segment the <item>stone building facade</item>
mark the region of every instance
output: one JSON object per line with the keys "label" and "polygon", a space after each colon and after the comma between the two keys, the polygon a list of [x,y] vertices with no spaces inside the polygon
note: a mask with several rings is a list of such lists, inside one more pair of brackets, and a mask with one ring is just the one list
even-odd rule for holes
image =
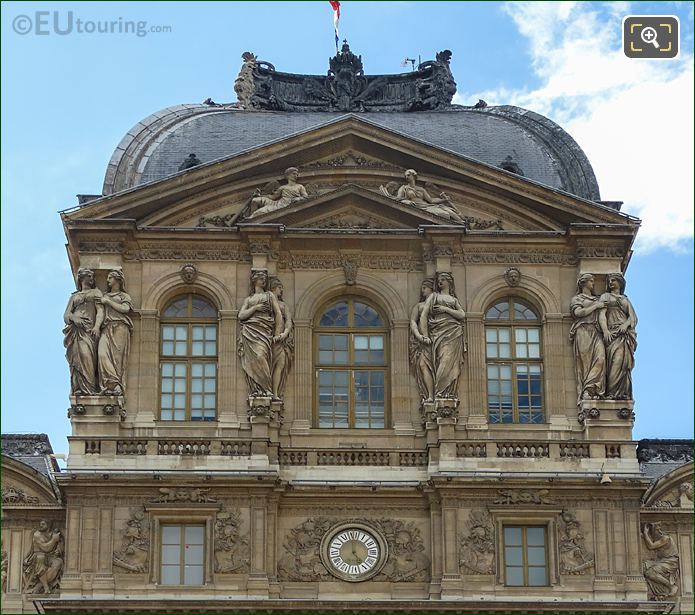
{"label": "stone building facade", "polygon": [[65,310],[65,340],[71,383],[68,468],[58,472],[45,436],[3,436],[3,612],[486,612],[692,612],[692,441],[633,441],[634,404],[631,385],[638,317],[625,292],[625,274],[640,221],[601,198],[589,161],[569,135],[548,119],[518,107],[452,106],[455,87],[446,51],[408,75],[364,76],[361,58],[344,46],[325,77],[280,73],[248,52],[235,86],[239,103],[173,106],[144,119],[125,136],[108,164],[102,195],[81,195],[79,206],[61,213],[77,287]]}

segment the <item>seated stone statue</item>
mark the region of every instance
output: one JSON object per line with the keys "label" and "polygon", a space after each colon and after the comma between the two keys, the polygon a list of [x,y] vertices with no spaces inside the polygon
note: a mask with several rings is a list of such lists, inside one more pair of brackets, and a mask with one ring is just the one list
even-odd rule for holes
{"label": "seated stone statue", "polygon": [[432,197],[425,188],[416,185],[417,173],[414,169],[407,169],[404,174],[407,184],[400,186],[395,195],[391,192],[391,185],[386,187],[382,186],[379,190],[385,195],[398,200],[404,203],[418,207],[428,212],[450,220],[454,224],[467,225],[466,221],[460,215],[451,202],[449,196],[443,192],[437,197]]}
{"label": "seated stone statue", "polygon": [[308,194],[304,186],[296,182],[299,176],[299,170],[293,166],[285,170],[285,176],[287,180],[287,184],[283,186],[277,186],[271,194],[265,196],[260,194],[260,190],[257,190],[254,197],[250,200],[250,212],[247,218],[251,218],[284,208],[293,203],[308,198]]}

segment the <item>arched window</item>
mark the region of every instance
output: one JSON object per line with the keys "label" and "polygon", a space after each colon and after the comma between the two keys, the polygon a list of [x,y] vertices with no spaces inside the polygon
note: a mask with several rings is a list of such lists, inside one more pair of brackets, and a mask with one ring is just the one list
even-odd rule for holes
{"label": "arched window", "polygon": [[333,302],[322,311],[315,328],[315,364],[317,413],[314,425],[320,428],[384,428],[386,423],[386,399],[388,367],[388,328],[385,320],[377,310],[361,298],[344,298]]}
{"label": "arched window", "polygon": [[176,297],[167,306],[161,316],[160,375],[160,420],[184,421],[215,420],[216,412],[217,338],[217,311],[205,298],[192,294]]}
{"label": "arched window", "polygon": [[534,308],[518,297],[508,297],[498,301],[486,311],[485,320],[487,371],[488,414],[490,423],[540,423],[544,422],[543,413],[541,333],[540,318]]}

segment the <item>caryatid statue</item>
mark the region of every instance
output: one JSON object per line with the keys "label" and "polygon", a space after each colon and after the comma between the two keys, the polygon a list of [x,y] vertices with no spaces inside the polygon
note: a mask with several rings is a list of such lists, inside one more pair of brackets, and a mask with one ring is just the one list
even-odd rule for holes
{"label": "caryatid statue", "polygon": [[64,559],[64,542],[61,532],[55,527],[52,531],[47,520],[40,520],[37,530],[33,533],[31,551],[23,561],[23,569],[24,593],[31,594],[50,594],[59,587],[60,577],[63,571]]}
{"label": "caryatid statue", "polygon": [[418,389],[423,402],[432,402],[434,398],[434,370],[432,354],[432,340],[420,331],[420,319],[427,300],[434,291],[434,278],[424,279],[421,285],[420,300],[411,310],[410,321],[409,350],[409,358],[412,371],[415,377]]}
{"label": "caryatid statue", "polygon": [[274,338],[281,336],[284,330],[282,312],[276,295],[270,291],[267,270],[253,270],[251,276],[251,293],[244,301],[238,315],[240,326],[238,349],[241,365],[246,377],[250,397],[269,397],[275,400],[280,399],[274,394],[273,379],[273,354]]}
{"label": "caryatid statue", "polygon": [[448,272],[441,272],[436,275],[435,290],[425,301],[419,321],[419,331],[422,336],[431,340],[434,375],[434,399],[458,399],[458,383],[465,352],[465,331],[464,327],[465,313],[456,296],[453,275]]}
{"label": "caryatid statue", "polygon": [[125,291],[125,279],[121,269],[115,269],[108,274],[107,281],[108,292],[104,293],[97,301],[103,306],[104,317],[98,344],[98,366],[100,393],[104,395],[123,395],[125,391],[126,372],[133,326],[132,318],[128,315],[132,310],[132,299]]}
{"label": "caryatid statue", "polygon": [[279,278],[271,277],[269,283],[270,292],[276,297],[282,320],[281,332],[273,337],[272,356],[272,374],[273,394],[276,399],[283,399],[288,374],[292,364],[294,355],[293,322],[289,308],[283,300],[284,288]]}
{"label": "caryatid statue", "polygon": [[605,394],[606,378],[606,352],[601,329],[599,323],[599,315],[608,303],[594,294],[594,276],[589,273],[584,273],[577,279],[577,286],[578,294],[573,297],[570,303],[570,312],[574,320],[570,330],[570,340],[573,344],[575,359],[578,405],[582,400],[603,398]]}
{"label": "caryatid statue", "polygon": [[606,308],[599,313],[599,323],[606,346],[607,373],[605,398],[619,400],[633,400],[631,372],[634,366],[634,354],[637,347],[636,329],[637,317],[631,302],[624,293],[625,287],[625,280],[621,273],[612,273],[607,276],[607,283],[608,291],[601,295],[600,300],[606,304]]}
{"label": "caryatid statue", "polygon": [[70,368],[71,386],[71,393],[75,395],[96,395],[99,391],[97,371],[97,346],[104,317],[104,308],[101,301],[102,292],[96,288],[94,272],[87,268],[79,268],[77,274],[77,284],[78,290],[71,295],[64,314],[64,321],[67,327],[63,328],[66,357]]}

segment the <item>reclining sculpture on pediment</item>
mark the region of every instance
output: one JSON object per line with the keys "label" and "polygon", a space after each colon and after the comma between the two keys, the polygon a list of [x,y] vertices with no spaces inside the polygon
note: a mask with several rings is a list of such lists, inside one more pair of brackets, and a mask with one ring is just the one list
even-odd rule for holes
{"label": "reclining sculpture on pediment", "polygon": [[[462,216],[452,202],[449,196],[432,183],[428,183],[423,187],[417,185],[417,171],[409,169],[403,174],[407,183],[399,186],[396,182],[390,182],[385,185],[380,186],[379,190],[381,194],[405,204],[417,207],[427,212],[448,220],[452,224],[459,225],[480,230],[491,228],[501,229],[501,220],[484,220],[472,217]],[[431,196],[430,192],[439,195],[435,197]]]}

